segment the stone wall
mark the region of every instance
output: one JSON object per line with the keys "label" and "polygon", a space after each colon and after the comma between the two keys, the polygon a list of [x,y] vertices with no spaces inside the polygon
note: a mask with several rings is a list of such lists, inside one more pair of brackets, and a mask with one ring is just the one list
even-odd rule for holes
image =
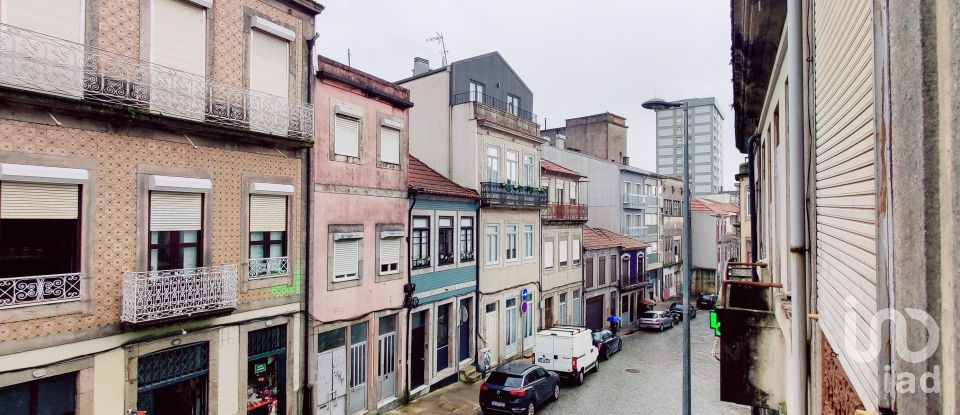
{"label": "stone wall", "polygon": [[865,408],[841,366],[836,354],[825,337],[820,333],[821,352],[820,356],[821,376],[820,380],[822,411],[822,415],[846,415],[853,414],[855,410],[861,410]]}

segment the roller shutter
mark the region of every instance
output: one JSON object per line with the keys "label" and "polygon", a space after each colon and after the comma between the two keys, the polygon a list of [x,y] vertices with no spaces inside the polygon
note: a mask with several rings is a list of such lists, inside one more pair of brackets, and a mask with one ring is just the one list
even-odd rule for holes
{"label": "roller shutter", "polygon": [[202,193],[156,192],[151,192],[150,203],[149,227],[150,231],[181,231],[200,230],[202,222]]}
{"label": "roller shutter", "polygon": [[286,231],[286,205],[287,197],[274,195],[250,195],[250,232]]}
{"label": "roller shutter", "polygon": [[150,44],[153,63],[200,76],[205,76],[205,9],[180,0],[155,0],[153,15],[152,39]]}
{"label": "roller shutter", "polygon": [[396,164],[400,164],[400,148],[401,134],[399,130],[392,128],[381,127],[380,159],[382,162]]}
{"label": "roller shutter", "polygon": [[273,35],[254,29],[251,34],[250,88],[255,90],[288,99],[289,67],[289,42]]}
{"label": "roller shutter", "polygon": [[334,251],[333,255],[334,271],[334,279],[352,279],[358,277],[360,240],[356,239],[342,240],[334,241]]}
{"label": "roller shutter", "polygon": [[14,26],[77,43],[84,43],[82,2],[78,0],[44,0],[41,8],[36,0],[5,0],[5,23],[9,25]]}
{"label": "roller shutter", "polygon": [[37,183],[4,181],[0,183],[0,218],[5,219],[77,219],[79,210],[79,186],[74,184]]}
{"label": "roller shutter", "polygon": [[380,250],[379,254],[380,258],[381,271],[383,271],[383,265],[395,264],[399,264],[400,260],[401,242],[401,238],[395,237],[383,238],[380,241]]}
{"label": "roller shutter", "polygon": [[334,150],[335,154],[353,157],[359,157],[359,121],[355,119],[339,115],[335,116]]}

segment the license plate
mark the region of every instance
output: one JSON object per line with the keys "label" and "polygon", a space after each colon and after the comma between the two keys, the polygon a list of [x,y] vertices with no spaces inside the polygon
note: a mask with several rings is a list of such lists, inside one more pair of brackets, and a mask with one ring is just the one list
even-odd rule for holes
{"label": "license plate", "polygon": [[543,357],[539,358],[537,360],[538,363],[550,363],[551,361],[551,359]]}
{"label": "license plate", "polygon": [[492,406],[501,407],[505,407],[505,403],[496,401],[492,401],[491,404]]}

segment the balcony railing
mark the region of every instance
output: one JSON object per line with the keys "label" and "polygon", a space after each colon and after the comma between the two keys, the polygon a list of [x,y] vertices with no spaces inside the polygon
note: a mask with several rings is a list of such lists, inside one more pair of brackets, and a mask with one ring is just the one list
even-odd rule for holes
{"label": "balcony railing", "polygon": [[237,265],[222,265],[221,266],[146,272],[126,272],[124,278],[121,321],[132,323],[142,323],[188,316],[199,313],[236,308],[237,301]]}
{"label": "balcony railing", "polygon": [[68,41],[8,25],[0,24],[0,85],[81,100],[86,100],[122,106],[139,111],[303,140],[313,140],[314,110],[312,105],[257,91],[222,84],[207,78],[81,44]]}
{"label": "balcony railing", "polygon": [[463,262],[469,262],[474,260],[475,256],[474,252],[470,251],[471,252],[461,252],[460,255],[460,261]]}
{"label": "balcony railing", "polygon": [[642,209],[647,207],[646,198],[645,196],[638,194],[623,194],[623,203],[626,207],[631,208]]}
{"label": "balcony railing", "polygon": [[537,115],[529,111],[521,109],[517,105],[500,100],[485,94],[479,94],[475,92],[467,92],[454,95],[453,105],[464,104],[462,103],[473,102],[480,103],[484,105],[535,123],[537,122]]}
{"label": "balcony railing", "polygon": [[414,270],[418,269],[429,268],[431,265],[431,258],[427,257],[425,258],[414,258],[412,262],[412,267]]}
{"label": "balcony railing", "polygon": [[551,221],[586,221],[588,218],[588,206],[581,204],[563,204],[549,203],[543,213],[543,219]]}
{"label": "balcony railing", "polygon": [[542,208],[546,206],[547,200],[547,194],[546,190],[536,187],[520,186],[512,185],[508,183],[481,182],[481,200],[482,204],[490,206],[518,207],[529,208]]}
{"label": "balcony railing", "polygon": [[77,301],[81,299],[81,273],[67,273],[61,274],[5,278],[0,279],[0,308],[13,308],[34,305]]}
{"label": "balcony railing", "polygon": [[288,267],[288,257],[275,257],[273,258],[250,259],[248,263],[248,274],[251,279],[285,276],[289,274]]}

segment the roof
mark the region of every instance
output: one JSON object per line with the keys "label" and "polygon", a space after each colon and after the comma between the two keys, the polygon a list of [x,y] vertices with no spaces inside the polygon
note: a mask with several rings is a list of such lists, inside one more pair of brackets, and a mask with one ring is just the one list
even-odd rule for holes
{"label": "roof", "polygon": [[[495,51],[455,61],[447,65],[450,67],[471,61],[492,57],[499,58],[510,72],[515,76],[526,90],[532,94],[532,91],[523,80],[500,53],[496,51]],[[448,66],[441,66],[441,67],[429,70],[425,72],[396,81],[397,84],[401,84],[432,75],[436,73],[447,71]]]}
{"label": "roof", "polygon": [[398,108],[409,108],[414,105],[410,98],[409,90],[396,84],[382,79],[324,56],[318,55],[316,75],[319,79],[329,79],[358,89],[368,96],[379,98]]}
{"label": "roof", "polygon": [[515,360],[499,366],[494,370],[497,372],[512,374],[522,374],[534,365],[526,361],[519,360]]}
{"label": "roof", "polygon": [[544,172],[560,175],[569,176],[579,178],[583,178],[585,176],[573,170],[564,167],[551,161],[547,160],[541,158],[541,167]]}
{"label": "roof", "polygon": [[458,185],[440,174],[426,165],[418,159],[412,156],[408,156],[408,189],[414,192],[441,196],[462,197],[462,198],[479,199],[479,194],[475,191]]}
{"label": "roof", "polygon": [[733,204],[727,203],[713,203],[700,198],[692,198],[690,202],[691,204],[691,212],[707,212],[718,215],[739,214],[739,207]]}
{"label": "roof", "polygon": [[649,245],[643,242],[617,233],[603,228],[583,226],[583,245],[585,249],[604,249],[611,248],[634,249],[646,249]]}

